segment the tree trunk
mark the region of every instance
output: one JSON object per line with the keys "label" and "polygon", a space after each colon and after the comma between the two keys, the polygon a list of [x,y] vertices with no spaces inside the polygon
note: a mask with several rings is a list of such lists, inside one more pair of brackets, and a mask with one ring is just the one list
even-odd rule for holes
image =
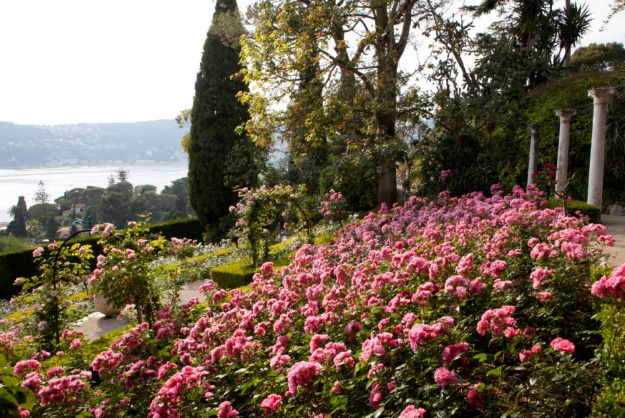
{"label": "tree trunk", "polygon": [[391,160],[384,160],[380,166],[380,173],[378,203],[381,206],[383,202],[389,209],[392,208],[393,204],[397,202],[397,178],[395,162]]}
{"label": "tree trunk", "polygon": [[[391,156],[386,156],[380,164],[380,174],[378,200],[379,207],[384,203],[390,209],[397,200],[397,176],[395,162]],[[377,119],[379,136],[378,141],[394,141],[396,134],[396,129],[395,124],[396,120],[395,113],[395,96],[387,97],[385,102],[389,104],[390,110],[378,115]],[[391,77],[387,80],[393,80]],[[393,87],[391,84],[389,87]]]}
{"label": "tree trunk", "polygon": [[[571,65],[570,61],[571,59],[571,45],[566,45],[565,48],[564,65],[567,69],[565,71],[567,72],[564,74],[568,74],[570,70],[569,69]],[[565,5],[565,10],[567,13],[570,7],[570,0],[566,0]]]}

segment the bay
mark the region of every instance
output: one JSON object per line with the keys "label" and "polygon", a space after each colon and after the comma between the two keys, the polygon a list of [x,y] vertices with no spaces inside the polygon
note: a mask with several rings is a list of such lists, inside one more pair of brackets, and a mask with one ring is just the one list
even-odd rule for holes
{"label": "bay", "polygon": [[34,204],[34,197],[40,181],[44,182],[51,202],[73,188],[85,188],[89,186],[108,187],[108,178],[112,175],[116,177],[119,170],[124,168],[128,173],[128,181],[135,186],[148,184],[156,186],[159,193],[174,180],[188,176],[188,163],[183,163],[146,165],[116,166],[74,167],[26,169],[0,169],[0,222],[10,222],[13,218],[7,213],[12,206],[18,203],[18,196],[25,196],[27,206]]}

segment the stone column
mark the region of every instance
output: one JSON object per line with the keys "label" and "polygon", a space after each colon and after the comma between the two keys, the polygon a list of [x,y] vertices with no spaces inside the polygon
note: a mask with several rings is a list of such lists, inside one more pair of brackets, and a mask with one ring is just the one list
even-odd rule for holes
{"label": "stone column", "polygon": [[587,203],[601,207],[602,199],[605,151],[605,136],[607,107],[610,95],[614,94],[615,88],[597,88],[588,91],[588,95],[594,99],[593,122],[590,162],[588,192]]}
{"label": "stone column", "polygon": [[568,168],[569,141],[570,137],[570,126],[571,118],[578,112],[575,110],[565,109],[556,111],[555,115],[560,118],[560,123],[559,142],[556,175],[556,184],[555,189],[557,193],[562,193],[567,182]]}
{"label": "stone column", "polygon": [[531,140],[529,154],[528,176],[527,181],[527,185],[535,184],[534,177],[537,173],[537,162],[538,146],[539,134],[543,127],[543,124],[531,124],[527,126],[529,127],[531,134]]}

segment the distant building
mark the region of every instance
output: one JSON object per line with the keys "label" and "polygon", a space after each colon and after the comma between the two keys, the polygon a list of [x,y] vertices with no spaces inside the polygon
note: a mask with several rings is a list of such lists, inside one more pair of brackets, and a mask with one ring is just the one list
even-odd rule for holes
{"label": "distant building", "polygon": [[86,211],[86,207],[85,204],[79,203],[77,203],[69,209],[62,211],[62,215],[67,215],[65,214],[73,213],[75,209],[75,213],[83,213]]}

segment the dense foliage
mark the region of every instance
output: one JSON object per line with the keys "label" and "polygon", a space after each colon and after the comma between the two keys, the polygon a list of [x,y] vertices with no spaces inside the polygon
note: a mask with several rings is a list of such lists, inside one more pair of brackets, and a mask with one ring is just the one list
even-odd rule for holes
{"label": "dense foliage", "polygon": [[571,58],[571,65],[574,70],[578,71],[582,70],[586,71],[599,70],[612,70],[625,64],[625,49],[622,43],[610,42],[612,43],[600,44],[592,43],[585,47],[581,47],[576,50]]}
{"label": "dense foliage", "polygon": [[[77,333],[63,332],[61,353],[36,352],[31,358],[33,343],[18,326],[5,322],[0,351],[14,367],[15,381],[36,394],[34,406],[23,403],[36,416],[74,415],[175,417],[180,416],[300,416],[333,417],[391,416],[396,417],[493,415],[588,416],[605,382],[604,374],[616,364],[610,360],[612,338],[602,343],[592,301],[622,299],[623,267],[590,284],[591,267],[601,254],[601,245],[614,243],[604,227],[564,215],[560,209],[542,209],[541,192],[517,188],[507,197],[495,188],[490,199],[477,192],[459,199],[445,193],[435,200],[412,198],[402,207],[384,208],[342,229],[331,244],[300,246],[290,265],[277,269],[270,263],[262,265],[250,288],[225,291],[209,280],[200,289],[207,297],[205,304],[196,299],[181,307],[167,306],[155,313],[158,320],[151,326],[141,323],[95,354]],[[620,390],[615,383],[605,397]]]}
{"label": "dense foliage", "polygon": [[507,185],[516,184],[527,176],[527,166],[530,136],[527,124],[543,124],[539,141],[539,164],[541,168],[546,163],[556,164],[560,121],[555,112],[561,109],[575,109],[578,113],[571,119],[568,177],[576,175],[567,191],[576,199],[585,201],[587,196],[590,148],[592,135],[593,103],[592,98],[588,97],[588,90],[598,87],[615,87],[616,93],[612,96],[607,117],[606,136],[606,152],[604,186],[604,201],[611,202],[621,199],[625,182],[625,150],[622,145],[625,134],[625,86],[623,69],[610,72],[596,73],[578,73],[553,82],[533,91],[526,110],[515,117],[509,119],[509,126],[498,128],[494,134],[499,138],[506,138],[508,142],[501,141],[498,157],[509,156],[500,166],[500,176]]}
{"label": "dense foliage", "polygon": [[326,163],[323,154],[328,146],[347,150],[353,160],[357,154],[374,167],[377,193],[376,202],[391,205],[397,201],[396,164],[401,157],[401,140],[397,134],[398,118],[420,107],[418,90],[411,70],[403,71],[400,64],[404,60],[411,38],[421,35],[420,25],[429,26],[432,19],[425,2],[407,0],[377,2],[350,0],[343,2],[290,2],[279,0],[264,0],[256,3],[250,14],[255,25],[253,36],[243,39],[242,57],[248,65],[244,75],[254,90],[242,95],[253,116],[246,125],[249,134],[260,144],[273,144],[278,135],[289,144],[296,161],[303,158],[314,165]]}
{"label": "dense foliage", "polygon": [[234,188],[253,186],[256,179],[254,146],[245,135],[235,132],[236,128],[245,123],[249,117],[247,106],[238,102],[237,93],[248,90],[244,83],[233,75],[240,72],[238,40],[243,33],[243,29],[235,0],[219,0],[216,4],[212,24],[208,32],[201,63],[195,86],[195,95],[191,116],[191,131],[188,143],[189,165],[189,194],[190,202],[202,224],[208,228],[211,239],[225,234],[231,225],[220,229],[220,219],[228,215],[228,207],[236,203],[237,196]]}

